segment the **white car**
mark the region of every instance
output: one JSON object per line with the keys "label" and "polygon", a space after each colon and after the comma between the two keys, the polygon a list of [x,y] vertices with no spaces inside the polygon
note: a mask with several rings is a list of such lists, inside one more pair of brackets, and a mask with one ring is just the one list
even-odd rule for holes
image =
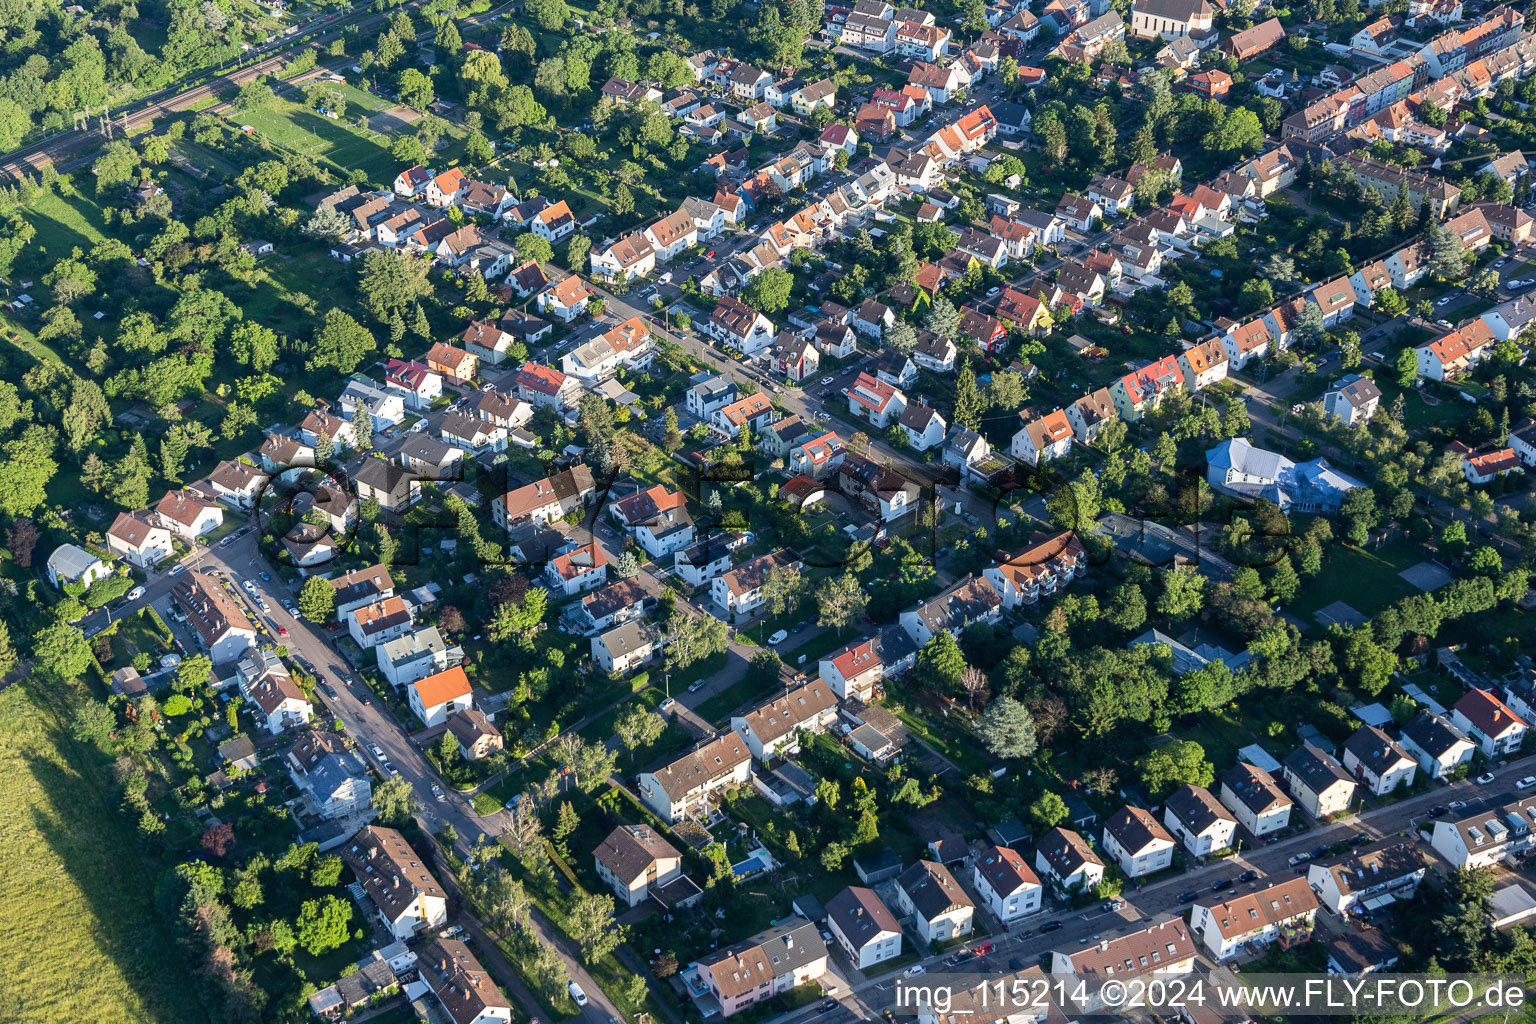
{"label": "white car", "polygon": [[1529,282],[1525,279],[1511,279],[1505,282],[1505,287],[1512,289],[1514,289],[1526,286]]}
{"label": "white car", "polygon": [[819,383],[823,386],[828,386],[834,383],[834,378],[830,376],[826,376],[821,379]]}
{"label": "white car", "polygon": [[1486,773],[1477,777],[1475,781],[1480,785],[1486,785],[1495,781],[1495,775],[1492,773]]}
{"label": "white car", "polygon": [[144,596],[145,591],[142,586],[136,586],[129,591],[126,595],[127,601],[136,601]]}
{"label": "white car", "polygon": [[[1435,301],[1435,305],[1438,307],[1442,307],[1448,304],[1453,300],[1454,296],[1448,295],[1447,296],[1443,296]],[[1515,286],[1512,282],[1511,286]]]}
{"label": "white car", "polygon": [[906,976],[914,976],[921,975],[926,973],[926,968],[921,964],[915,964],[907,969],[902,973]]}
{"label": "white car", "polygon": [[658,706],[659,710],[666,711],[676,706],[676,699],[667,696]]}
{"label": "white car", "polygon": [[588,998],[582,989],[575,981],[571,981],[568,986],[568,991],[572,999],[580,1006],[585,1006],[588,1002]]}
{"label": "white car", "polygon": [[776,631],[768,637],[767,642],[770,646],[776,646],[788,638],[788,631],[781,629]]}
{"label": "white car", "polygon": [[1536,776],[1527,776],[1516,783],[1516,789],[1522,791],[1536,787]]}

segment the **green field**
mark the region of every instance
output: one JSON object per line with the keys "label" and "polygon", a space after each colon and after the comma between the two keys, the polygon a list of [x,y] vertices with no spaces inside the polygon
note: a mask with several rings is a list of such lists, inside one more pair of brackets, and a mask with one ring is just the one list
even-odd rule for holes
{"label": "green field", "polygon": [[136,839],[117,813],[115,797],[98,788],[109,768],[61,728],[59,707],[68,707],[60,693],[26,680],[0,694],[0,886],[0,946],[9,976],[0,996],[0,1020],[44,1024],[141,1021],[168,1024],[208,1020],[191,993],[177,951],[154,913],[153,894],[157,866],[140,860]]}
{"label": "green field", "polygon": [[1309,624],[1315,623],[1314,613],[1335,601],[1342,600],[1364,615],[1373,616],[1394,602],[1421,591],[1397,574],[1428,558],[1420,548],[1404,543],[1394,543],[1374,552],[1342,545],[1329,553],[1319,574],[1287,609],[1289,613]]}
{"label": "green field", "polygon": [[326,118],[297,103],[279,99],[268,109],[233,113],[231,123],[236,127],[249,124],[263,137],[280,146],[330,164],[344,175],[357,168],[364,169],[374,181],[391,181],[398,168],[388,149],[388,138],[376,133],[360,130],[343,120]]}

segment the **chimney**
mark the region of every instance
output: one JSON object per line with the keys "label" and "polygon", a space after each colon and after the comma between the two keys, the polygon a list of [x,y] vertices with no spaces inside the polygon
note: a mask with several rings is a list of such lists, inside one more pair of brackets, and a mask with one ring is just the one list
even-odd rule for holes
{"label": "chimney", "polygon": [[1101,940],[1099,947],[1101,951],[1107,951],[1109,944],[1109,940]]}

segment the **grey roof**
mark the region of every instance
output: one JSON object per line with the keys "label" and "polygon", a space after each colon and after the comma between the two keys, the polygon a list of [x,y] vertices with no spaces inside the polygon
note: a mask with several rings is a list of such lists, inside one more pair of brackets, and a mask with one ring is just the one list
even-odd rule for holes
{"label": "grey roof", "polygon": [[1340,394],[1354,407],[1361,408],[1373,401],[1379,401],[1382,393],[1371,378],[1351,375],[1338,381],[1331,390]]}
{"label": "grey roof", "polygon": [[50,570],[59,578],[71,581],[77,579],[101,559],[77,545],[67,543],[61,545],[50,554],[47,563]]}
{"label": "grey roof", "polygon": [[1133,639],[1128,646],[1149,645],[1166,645],[1172,653],[1172,668],[1175,675],[1180,675],[1206,667],[1215,662],[1221,662],[1230,670],[1235,671],[1245,666],[1251,659],[1251,655],[1245,651],[1240,654],[1234,654],[1214,644],[1201,644],[1195,647],[1188,646],[1154,628]]}
{"label": "grey roof", "polygon": [[1380,776],[1392,770],[1405,760],[1412,763],[1416,763],[1413,757],[1378,727],[1366,725],[1355,732],[1345,744],[1346,751],[1352,754],[1373,774]]}
{"label": "grey roof", "polygon": [[1263,768],[1244,762],[1240,762],[1220,779],[1223,787],[1230,790],[1241,803],[1257,816],[1291,804],[1270,773]]}
{"label": "grey roof", "polygon": [[1402,728],[1402,736],[1431,757],[1438,760],[1459,742],[1470,742],[1465,735],[1443,716],[1427,710],[1423,710]]}
{"label": "grey roof", "polygon": [[1536,909],[1536,898],[1520,884],[1514,883],[1495,891],[1490,898],[1488,910],[1490,916],[1494,921],[1498,921],[1529,913]]}
{"label": "grey roof", "polygon": [[1166,800],[1165,807],[1192,833],[1198,836],[1219,821],[1235,821],[1230,812],[1205,788],[1186,784],[1173,792]]}
{"label": "grey roof", "polygon": [[1354,785],[1354,780],[1334,758],[1322,750],[1308,744],[1292,752],[1284,761],[1285,768],[1297,777],[1314,793],[1322,793],[1338,781]]}
{"label": "grey roof", "polygon": [[957,908],[975,906],[948,868],[936,862],[921,860],[901,873],[896,882],[906,895],[917,913],[930,921],[947,912]]}
{"label": "grey roof", "polygon": [[1365,973],[1388,966],[1399,958],[1398,947],[1380,929],[1350,930],[1327,946],[1332,959],[1348,973]]}

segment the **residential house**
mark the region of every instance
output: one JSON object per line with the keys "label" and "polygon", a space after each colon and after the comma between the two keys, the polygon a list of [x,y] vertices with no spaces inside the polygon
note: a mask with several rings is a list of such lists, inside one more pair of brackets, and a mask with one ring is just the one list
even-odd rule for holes
{"label": "residential house", "polygon": [[920,487],[897,471],[857,454],[846,454],[836,477],[837,487],[843,495],[860,503],[881,522],[888,523],[916,510],[921,494]]}
{"label": "residential house", "polygon": [[1025,421],[1013,437],[1010,449],[1010,454],[1030,465],[1040,465],[1067,454],[1070,450],[1074,436],[1074,432],[1066,411],[1058,409],[1046,415],[1028,418],[1024,412],[1019,413]]}
{"label": "residential house", "polygon": [[407,697],[410,708],[425,728],[443,724],[455,712],[473,707],[472,689],[463,668],[455,666],[413,682],[407,688]]}
{"label": "residential house", "polygon": [[747,784],[751,773],[751,754],[743,739],[736,732],[727,732],[672,760],[653,766],[638,775],[641,801],[666,824],[678,822],[720,790]]}
{"label": "residential house", "polygon": [[750,1006],[821,978],[827,971],[827,948],[815,925],[793,916],[742,942],[706,955],[698,960],[697,979],[719,1005],[719,1015],[727,1018]]}
{"label": "residential house", "polygon": [[395,638],[375,647],[376,664],[388,682],[397,689],[448,668],[448,649],[437,627],[427,627]]}
{"label": "residential house", "polygon": [[662,887],[682,876],[682,854],[647,824],[617,826],[593,852],[598,876],[610,886],[619,900],[629,907],[637,906],[649,897],[653,889]]}
{"label": "residential house", "polygon": [[1509,472],[1521,470],[1521,459],[1512,446],[1511,447],[1479,454],[1465,456],[1462,461],[1463,472],[1467,482],[1475,486],[1482,486],[1490,483]]}
{"label": "residential house", "polygon": [[973,863],[973,886],[980,896],[986,909],[1006,927],[1027,916],[1039,912],[1042,908],[1043,888],[1038,877],[1018,851],[1007,847],[994,845],[980,850]]}
{"label": "residential house", "polygon": [[826,479],[841,466],[846,453],[842,440],[833,431],[806,440],[803,434],[801,442],[789,450],[788,466],[795,473],[809,476],[818,480]]}
{"label": "residential house", "polygon": [[[1116,938],[1102,940],[1085,948],[1056,949],[1051,952],[1050,973],[1079,976],[1096,992],[1099,982],[1110,979],[1122,981],[1148,975],[1164,979],[1186,975],[1193,970],[1198,951],[1189,927],[1180,915],[1153,923],[1142,929]],[[1078,1002],[1088,1014],[1103,1011],[1107,1008],[1099,995],[1091,994]]]}
{"label": "residential house", "polygon": [[191,541],[218,528],[223,522],[224,510],[221,505],[201,498],[188,491],[168,491],[153,508],[160,523],[178,537]]}
{"label": "residential house", "polygon": [[1478,745],[1443,715],[1424,709],[1400,729],[1400,745],[1416,758],[1419,768],[1429,779],[1446,779],[1463,765],[1470,765]]}
{"label": "residential house", "polygon": [[597,492],[591,471],[582,463],[507,493],[499,500],[493,503],[493,517],[498,525],[509,530],[523,522],[550,523],[590,504]]}
{"label": "residential house", "polygon": [[624,676],[649,663],[663,646],[659,630],[645,621],[630,620],[592,637],[590,643],[593,660],[610,675]]}
{"label": "residential house", "polygon": [[236,671],[240,692],[257,723],[271,735],[277,735],[288,729],[308,724],[313,714],[313,706],[276,654],[270,651],[258,651],[252,646],[239,657]]}
{"label": "residential house", "polygon": [[420,981],[431,991],[436,1002],[453,1024],[510,1024],[513,1015],[512,1006],[491,976],[463,942],[439,937],[423,950],[417,962]]}
{"label": "residential house", "polygon": [[173,554],[174,546],[170,530],[145,512],[120,512],[106,534],[106,547],[112,555],[123,558],[136,567],[147,570]]}
{"label": "residential house", "polygon": [[702,379],[696,380],[685,393],[685,410],[701,420],[709,421],[715,411],[738,400],[740,396],[738,387],[732,379],[724,375],[705,376],[701,375]]}
{"label": "residential house", "polygon": [[1183,375],[1183,386],[1193,392],[1226,378],[1230,360],[1224,344],[1217,338],[1212,338],[1186,349],[1177,356],[1177,364]]}
{"label": "residential house", "polygon": [[1343,767],[1355,776],[1373,795],[1384,796],[1403,788],[1412,786],[1417,768],[1417,761],[1407,750],[1394,742],[1382,729],[1366,724],[1346,741],[1343,759]]}
{"label": "residential house", "polygon": [[757,760],[764,763],[784,752],[797,750],[799,733],[821,734],[838,718],[838,702],[835,694],[828,684],[818,679],[789,690],[781,697],[770,699],[751,711],[731,718],[731,729],[740,734]]}
{"label": "residential house", "polygon": [[860,373],[848,391],[847,400],[850,414],[856,418],[867,421],[878,430],[884,430],[898,421],[907,404],[906,396],[894,387],[864,372]]}
{"label": "residential house", "polygon": [[1259,837],[1282,830],[1288,825],[1292,802],[1269,772],[1252,764],[1241,761],[1222,776],[1220,782],[1220,799],[1223,805],[1234,814],[1251,836]]}
{"label": "residential house", "polygon": [[540,313],[552,316],[564,323],[569,324],[586,311],[591,295],[580,277],[573,275],[563,279],[538,294],[536,301],[537,307]]}
{"label": "residential house", "polygon": [[994,623],[1001,618],[1002,598],[984,578],[973,576],[958,582],[939,594],[902,611],[899,616],[899,624],[916,646],[926,645],[938,632],[945,631],[956,637],[972,622]]}
{"label": "residential house", "polygon": [[391,596],[355,609],[347,617],[348,630],[353,640],[362,648],[370,649],[411,632],[413,618],[410,608],[401,596]]}
{"label": "residential house", "polygon": [[948,429],[948,425],[942,416],[935,410],[926,405],[913,403],[905,407],[898,421],[911,447],[918,452],[924,452],[943,445]]}
{"label": "residential house", "polygon": [[828,930],[858,970],[865,971],[900,955],[902,944],[902,928],[896,918],[872,889],[851,886],[843,889],[826,904]]}
{"label": "residential house", "polygon": [[898,908],[914,928],[919,937],[931,943],[942,943],[971,933],[974,921],[974,904],[947,867],[934,861],[920,860],[896,878],[895,889]]}
{"label": "residential house", "polygon": [[1089,843],[1078,833],[1061,827],[1056,827],[1047,832],[1036,844],[1035,868],[1039,875],[1049,881],[1062,893],[1090,893],[1104,877],[1104,865]]}
{"label": "residential house", "polygon": [[1527,856],[1532,848],[1536,825],[1536,795],[1478,810],[1461,810],[1462,817],[1449,819],[1443,817],[1434,821],[1429,845],[1456,869],[1474,870],[1508,861],[1512,863]]}
{"label": "residential house", "polygon": [[1003,609],[1011,610],[1022,605],[1033,605],[1043,596],[1049,596],[1087,572],[1086,551],[1075,531],[1064,531],[1054,534],[1035,532],[1023,548],[1009,553],[997,552],[992,561],[983,571],[984,578],[994,593],[999,595]]}
{"label": "residential house", "polygon": [[1250,893],[1227,897],[1214,897],[1197,901],[1192,907],[1190,929],[1200,936],[1211,956],[1219,962],[1231,959],[1244,949],[1252,951],[1278,941],[1284,947],[1309,940],[1319,904],[1315,894],[1305,878],[1297,877],[1282,881]]}
{"label": "residential house", "polygon": [[1421,849],[1416,838],[1403,838],[1383,846],[1322,861],[1313,861],[1307,867],[1307,881],[1322,905],[1346,920],[1352,912],[1373,911],[1399,900],[1411,899],[1428,871],[1430,860]]}
{"label": "residential house", "polygon": [[1128,422],[1138,422],[1148,410],[1157,409],[1167,395],[1184,387],[1184,373],[1176,356],[1169,355],[1117,379],[1109,389],[1121,417]]}
{"label": "residential house", "polygon": [[349,840],[341,855],[382,924],[396,939],[407,940],[419,933],[444,927],[447,922],[447,901],[445,893],[415,851],[400,833],[394,829],[369,825]]}
{"label": "residential house", "polygon": [[767,430],[772,423],[775,412],[771,402],[763,392],[758,392],[716,410],[710,418],[710,425],[728,437],[735,438],[746,428],[754,437]]}
{"label": "residential house", "polygon": [[608,561],[602,547],[594,542],[563,553],[552,558],[545,567],[542,577],[555,592],[568,597],[603,585],[608,579]]}
{"label": "residential house", "polygon": [[802,561],[785,548],[759,556],[710,581],[711,597],[717,609],[724,612],[728,621],[754,614],[763,604],[763,584],[771,572],[792,568],[800,569]]}
{"label": "residential house", "polygon": [[1473,687],[1452,707],[1451,720],[1489,758],[1507,755],[1519,750],[1528,727],[1527,723],[1512,711],[1500,698],[1489,691]]}
{"label": "residential house", "polygon": [[219,463],[207,479],[213,493],[228,504],[241,509],[248,509],[254,504],[256,497],[270,478],[253,466],[239,461],[226,460]]}
{"label": "residential house", "polygon": [[1353,427],[1368,424],[1380,403],[1381,392],[1372,379],[1351,374],[1336,382],[1323,396],[1324,412],[1339,419],[1347,426]]}
{"label": "residential house", "polygon": [[1118,419],[1118,412],[1112,392],[1107,388],[1101,388],[1073,402],[1066,408],[1065,413],[1076,439],[1086,446],[1094,441],[1105,423]]}
{"label": "residential house", "polygon": [[529,231],[553,244],[557,243],[575,231],[576,220],[566,201],[561,200],[535,214],[529,223]]}
{"label": "residential house", "polygon": [[712,337],[723,344],[735,348],[748,355],[754,354],[768,346],[775,337],[774,323],[765,316],[734,297],[722,295],[703,329]]}
{"label": "residential house", "polygon": [[1165,799],[1163,823],[1173,835],[1179,837],[1190,854],[1196,857],[1204,858],[1228,849],[1234,839],[1238,821],[1207,788],[1185,784],[1177,789]]}
{"label": "residential house", "polygon": [[1357,786],[1355,780],[1332,755],[1310,744],[1305,744],[1285,758],[1283,765],[1283,777],[1294,800],[1299,804],[1315,819],[1325,819],[1347,812],[1354,802]]}
{"label": "residential house", "polygon": [[840,699],[868,702],[874,698],[876,687],[888,676],[893,676],[910,667],[916,649],[901,630],[890,630],[885,633],[862,638],[820,659],[818,667],[821,678],[830,685]]}
{"label": "residential house", "polygon": [[[424,412],[442,395],[443,377],[422,362],[392,359],[385,364],[385,387],[401,395],[406,407],[416,413]],[[511,339],[492,324],[486,323],[481,325],[489,329],[483,337],[495,344],[490,335],[507,338],[509,345]],[[470,331],[474,331],[478,323],[472,323]]]}
{"label": "residential house", "polygon": [[1107,820],[1103,836],[1105,852],[1116,861],[1128,876],[1134,878],[1157,872],[1171,865],[1176,842],[1150,812],[1142,808],[1126,806]]}
{"label": "residential house", "polygon": [[[255,643],[256,631],[240,606],[215,579],[198,572],[187,572],[179,579],[172,589],[172,596],[180,606],[202,651],[207,654],[215,666],[233,662]],[[52,575],[53,567],[51,556],[49,570]]]}
{"label": "residential house", "polygon": [[305,810],[310,814],[325,820],[345,819],[368,812],[371,806],[371,781],[363,761],[340,734],[329,730],[307,729],[300,733],[285,757],[288,773],[300,793]]}

